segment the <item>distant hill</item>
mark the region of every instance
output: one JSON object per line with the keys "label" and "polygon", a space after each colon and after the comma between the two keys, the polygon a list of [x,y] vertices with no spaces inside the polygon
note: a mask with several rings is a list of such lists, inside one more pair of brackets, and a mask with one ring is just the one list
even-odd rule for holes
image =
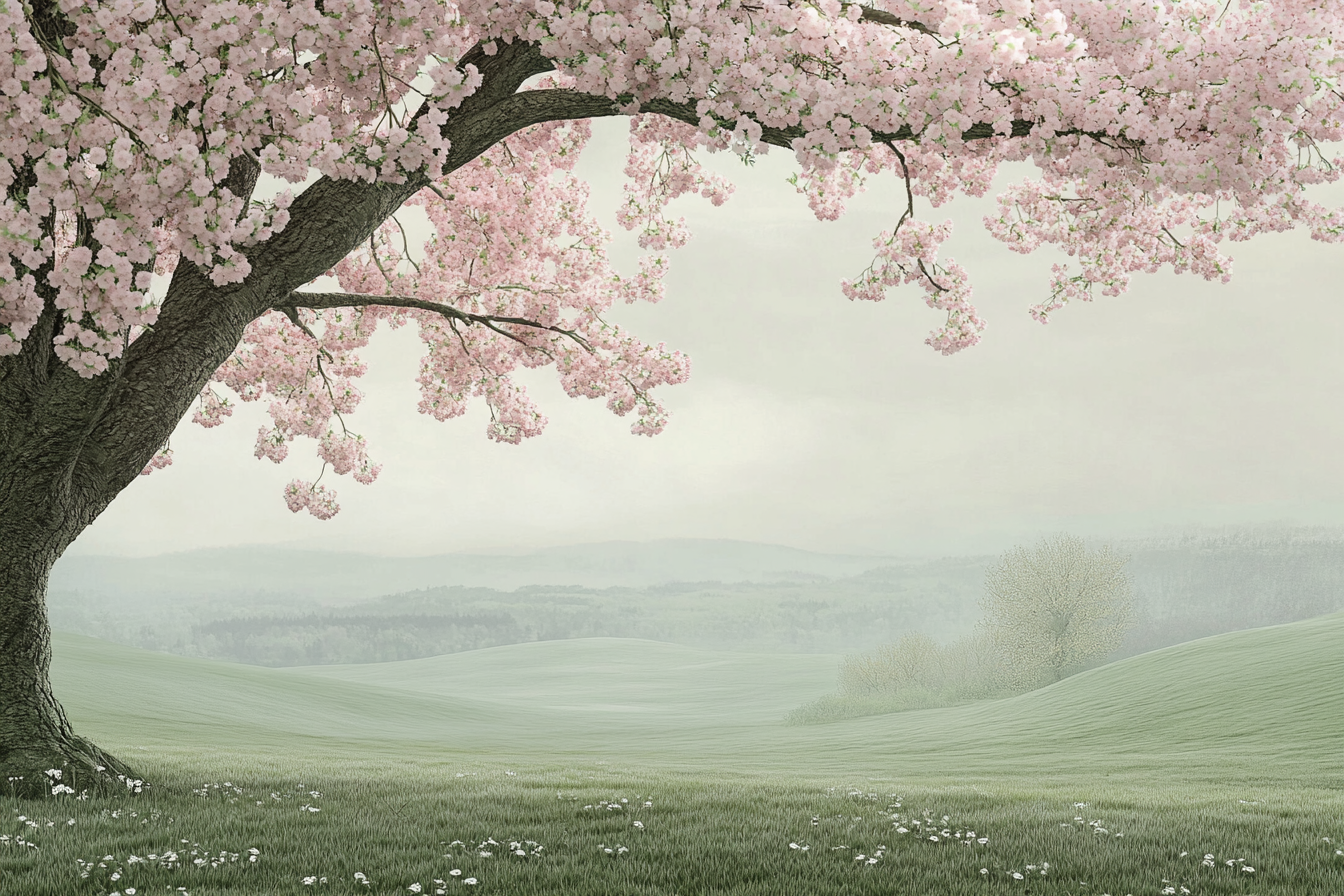
{"label": "distant hill", "polygon": [[253,546],[204,549],[149,557],[70,556],[60,559],[52,573],[50,589],[130,597],[142,602],[162,595],[180,599],[264,593],[303,597],[334,605],[403,591],[453,585],[510,590],[529,585],[581,586],[590,588],[654,586],[671,582],[734,582],[843,577],[902,561],[884,557],[817,553],[783,546],[730,540],[677,539],[645,542],[618,541],[551,548],[523,554],[448,554],[425,557],[398,557]]}
{"label": "distant hill", "polygon": [[525,586],[510,590],[452,585],[407,590],[370,599],[317,604],[315,596],[271,591],[235,592],[188,596],[53,591],[48,603],[52,627],[147,649],[267,666],[384,662],[528,642],[596,637],[641,638],[716,649],[830,653],[869,649],[916,630],[947,641],[966,634],[979,616],[977,604],[984,573],[981,561],[952,558],[928,563],[878,567],[857,575],[832,578],[796,573],[764,581],[673,582],[643,587]]}
{"label": "distant hill", "polygon": [[[449,555],[401,558],[263,547],[232,547],[143,558],[67,557],[54,570],[48,605],[54,628],[155,650],[270,666],[391,661],[532,641],[590,637],[649,638],[702,647],[834,653],[863,652],[917,630],[945,643],[970,633],[979,617],[985,573],[997,558],[969,556],[932,560],[817,553],[780,546],[714,539],[583,544],[517,555]],[[1344,539],[1336,532],[1299,529],[1241,529],[1137,541],[1111,541],[1118,553],[1129,555],[1137,622],[1116,657],[1128,656],[1219,633],[1302,620],[1344,608]]]}

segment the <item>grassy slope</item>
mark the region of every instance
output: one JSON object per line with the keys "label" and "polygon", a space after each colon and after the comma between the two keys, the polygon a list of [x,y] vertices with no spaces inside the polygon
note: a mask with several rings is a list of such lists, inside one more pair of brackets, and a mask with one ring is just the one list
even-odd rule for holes
{"label": "grassy slope", "polygon": [[938,752],[961,761],[989,766],[1031,756],[1043,764],[1116,766],[1225,764],[1250,770],[1268,761],[1280,769],[1260,768],[1264,774],[1336,763],[1344,748],[1344,612],[1302,622],[1216,636],[1134,657],[1072,677],[1048,688],[1009,699],[942,710],[921,711],[844,723],[845,737],[859,742],[899,731],[919,742],[922,754]]}
{"label": "grassy slope", "polygon": [[[0,896],[188,892],[193,896],[338,896],[468,892],[512,896],[889,896],[894,893],[989,896],[1161,893],[1169,881],[1202,896],[1342,896],[1344,889],[1344,800],[1344,613],[1308,622],[1218,637],[1114,664],[1033,694],[994,703],[799,728],[781,726],[783,711],[833,686],[835,658],[716,654],[660,643],[604,640],[534,644],[380,666],[272,670],[155,655],[81,637],[57,636],[54,679],[76,726],[131,762],[155,785],[145,797],[18,803],[1,797]],[[545,852],[519,859],[486,839],[542,843]],[[936,844],[913,826],[922,812],[947,829]],[[952,829],[980,831],[972,847],[949,839]],[[168,848],[181,856],[174,867],[161,867]]]}
{"label": "grassy slope", "polygon": [[569,756],[690,770],[699,767],[812,774],[861,772],[876,776],[1106,773],[1132,771],[1176,776],[1340,780],[1339,759],[1344,747],[1344,612],[1300,623],[1222,635],[1124,660],[1021,697],[970,706],[907,713],[806,728],[786,728],[779,721],[787,710],[832,688],[837,657],[713,653],[656,642],[598,639],[518,645],[402,663],[271,670],[152,654],[76,636],[56,635],[55,686],[78,730],[110,746],[149,744],[247,749],[367,751],[377,746],[434,757],[480,755],[554,760]]}
{"label": "grassy slope", "polygon": [[280,672],[362,684],[439,697],[470,695],[471,699],[513,711],[609,715],[635,721],[650,714],[660,723],[772,725],[795,705],[799,696],[833,688],[839,657],[813,654],[723,653],[657,641],[608,637],[520,644],[403,662],[361,665],[301,667]]}

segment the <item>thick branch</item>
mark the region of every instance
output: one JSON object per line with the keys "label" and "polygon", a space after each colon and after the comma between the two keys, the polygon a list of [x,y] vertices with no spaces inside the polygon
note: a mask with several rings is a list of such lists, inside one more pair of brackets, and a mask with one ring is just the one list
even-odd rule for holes
{"label": "thick branch", "polygon": [[471,161],[500,141],[521,129],[544,122],[605,117],[621,114],[618,110],[619,103],[612,99],[562,88],[532,90],[514,93],[468,120],[460,122],[452,130],[452,144],[449,157],[450,168],[455,170]]}
{"label": "thick branch", "polygon": [[[256,282],[258,295],[267,297],[254,311],[259,314],[289,292],[325,273],[363,241],[410,197],[431,183],[423,173],[416,173],[400,184],[319,178],[292,202],[287,229],[247,253],[255,271],[248,282]],[[502,45],[494,56],[486,55],[479,46],[468,52],[458,64],[459,69],[474,64],[484,77],[479,89],[451,113],[442,133],[452,143],[446,171],[458,170],[511,132],[546,119],[525,119],[507,127],[508,106],[525,79],[553,68],[535,45],[519,41]]]}
{"label": "thick branch", "polygon": [[[888,12],[870,7],[861,5],[861,19],[867,21],[895,27],[903,27],[933,36],[937,36],[936,32],[931,28],[919,22],[911,20],[904,20]],[[842,10],[854,4],[841,3]]]}
{"label": "thick branch", "polygon": [[[605,117],[623,114],[618,101],[565,88],[519,92],[491,107],[488,112],[472,122],[473,128],[466,136],[470,141],[461,147],[462,155],[474,158],[486,149],[518,130],[541,122]],[[660,114],[697,127],[701,119],[694,102],[677,103],[667,99],[655,99],[642,104],[639,112]],[[761,142],[791,149],[794,141],[807,133],[807,129],[798,124],[782,128],[762,125]],[[915,140],[916,134],[908,124],[893,133],[874,132],[874,139],[882,142]],[[994,137],[993,124],[979,122],[963,132],[962,139],[968,141]],[[1018,119],[1012,123],[1012,137],[1026,137],[1034,127],[1032,122]],[[453,161],[457,162],[458,143],[455,137]],[[731,121],[722,123],[732,127]]]}
{"label": "thick branch", "polygon": [[[676,103],[669,100],[657,99],[642,104],[641,111],[657,113],[698,127],[700,119],[694,102]],[[781,128],[762,125],[761,142],[785,148],[792,148],[792,141],[805,136],[807,130],[799,124]],[[873,132],[873,139],[879,142],[917,140],[917,134],[907,123],[894,132]],[[962,139],[966,141],[988,138],[994,136],[994,126],[990,123],[976,123],[962,133]],[[1024,137],[1030,134],[1035,123],[1025,120],[1013,120],[1011,137]],[[722,121],[725,126],[732,127],[734,122]]]}
{"label": "thick branch", "polygon": [[[54,483],[53,487],[67,491],[85,486],[77,463],[88,448],[91,430],[112,389],[115,374],[90,380],[81,378],[54,354],[53,340],[59,334],[67,313],[56,307],[56,289],[51,285],[52,259],[47,259],[34,270],[15,264],[17,278],[32,274],[43,308],[20,353],[0,358],[0,468],[25,470],[26,478]],[[6,198],[25,207],[36,182],[35,164],[29,161],[18,166]],[[40,221],[44,239],[56,238],[56,213],[50,212]],[[94,243],[86,226],[80,226],[78,236],[84,244]],[[0,486],[0,505],[15,496]]]}
{"label": "thick branch", "polygon": [[80,464],[87,482],[98,484],[95,515],[135,478],[172,433],[210,378],[236,349],[249,322],[255,318],[256,293],[245,283],[216,288],[197,266],[183,259],[175,271],[159,321],[130,345],[122,359],[114,391],[97,424]]}
{"label": "thick branch", "polygon": [[315,293],[295,291],[289,294],[284,303],[274,308],[296,319],[298,315],[290,313],[300,307],[315,310],[375,306],[419,309],[436,313],[451,321],[460,321],[469,325],[479,324],[531,348],[536,348],[509,331],[503,329],[498,325],[507,324],[557,333],[570,338],[589,352],[593,351],[592,346],[575,331],[552,325],[547,325],[527,318],[479,314],[463,311],[454,307],[416,297],[376,295],[352,293]]}
{"label": "thick branch", "polygon": [[[359,245],[403,203],[430,182],[422,173],[401,184],[320,178],[292,202],[288,228],[246,253],[253,270],[244,283],[214,288],[198,267],[183,259],[178,265],[156,325],[128,347],[122,378],[94,433],[97,457],[85,466],[100,475],[108,500],[134,479],[186,412],[209,378],[237,347],[247,323],[279,304],[296,288],[324,274]],[[455,146],[477,146],[474,156],[458,150],[450,161],[450,169],[464,165],[490,145],[473,136],[478,133],[494,134],[493,142],[504,137],[490,108],[515,93],[528,77],[552,68],[536,46],[519,42],[504,45],[491,57],[478,48],[468,53],[459,65],[474,64],[485,78],[480,88],[451,114],[444,131]],[[252,168],[241,161],[230,172],[242,190],[250,186]]]}
{"label": "thick branch", "polygon": [[249,153],[233,157],[230,162],[228,175],[222,185],[227,188],[237,197],[243,199],[243,206],[240,215],[245,216],[261,172],[260,162]]}

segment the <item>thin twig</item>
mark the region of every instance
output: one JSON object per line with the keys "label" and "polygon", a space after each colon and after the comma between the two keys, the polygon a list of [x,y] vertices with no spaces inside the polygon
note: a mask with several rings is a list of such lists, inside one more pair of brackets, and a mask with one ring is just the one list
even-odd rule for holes
{"label": "thin twig", "polygon": [[948,289],[937,282],[926,268],[922,259],[916,259],[917,265],[920,271],[934,288],[941,292],[946,291]]}
{"label": "thin twig", "polygon": [[332,412],[341,424],[344,435],[352,435],[344,422],[343,418],[336,406],[336,400],[332,389],[330,380],[327,375],[322,365],[322,358],[321,353],[326,353],[324,349],[320,349],[320,353],[316,358],[316,368],[323,381],[324,385],[333,405]]}
{"label": "thin twig", "polygon": [[907,208],[895,228],[897,231],[907,218],[913,218],[913,193],[912,182],[906,158],[891,139],[884,139],[884,143],[897,157],[901,165],[907,196]]}
{"label": "thin twig", "polygon": [[411,256],[408,238],[405,228],[394,213],[391,217],[392,221],[396,224],[400,231],[402,237],[404,253],[406,260],[410,263],[418,274],[421,270],[419,265]]}
{"label": "thin twig", "polygon": [[294,306],[285,306],[274,309],[285,314],[294,325],[314,341],[318,343],[318,349],[320,354],[324,354],[329,358],[334,360],[334,356],[320,344],[320,340],[306,324],[302,322],[298,315],[298,308]]}
{"label": "thin twig", "polygon": [[386,111],[385,114],[390,122],[400,126],[401,122],[394,117],[392,110],[392,105],[388,93],[386,77],[386,69],[378,45],[376,32],[378,23],[374,22],[371,31],[371,43],[378,63],[380,91]]}
{"label": "thin twig", "polygon": [[392,278],[384,267],[379,259],[376,251],[375,234],[371,233],[369,238],[370,256],[376,266],[382,275],[386,284],[390,287],[392,286]]}

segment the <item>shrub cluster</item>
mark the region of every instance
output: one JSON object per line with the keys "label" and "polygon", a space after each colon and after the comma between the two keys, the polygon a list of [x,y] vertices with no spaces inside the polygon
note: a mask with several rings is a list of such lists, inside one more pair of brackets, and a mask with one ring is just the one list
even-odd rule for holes
{"label": "shrub cluster", "polygon": [[885,645],[872,652],[848,657],[839,668],[839,693],[827,695],[794,711],[785,720],[795,724],[817,723],[892,712],[948,706],[1007,695],[1013,691],[1005,685],[1005,670],[1002,656],[991,637],[984,630],[943,646],[922,633],[908,633],[893,644]]}
{"label": "shrub cluster", "polygon": [[840,692],[798,709],[789,717],[792,722],[815,722],[880,713],[950,705],[1028,691],[1071,675],[1115,652],[1133,621],[1130,584],[1123,568],[1128,559],[1113,555],[1108,548],[1089,552],[1081,538],[1063,535],[1045,539],[1033,549],[1017,548],[1005,554],[986,576],[986,595],[980,604],[986,615],[973,635],[943,646],[920,633],[905,634],[897,643],[845,660],[839,675]]}

